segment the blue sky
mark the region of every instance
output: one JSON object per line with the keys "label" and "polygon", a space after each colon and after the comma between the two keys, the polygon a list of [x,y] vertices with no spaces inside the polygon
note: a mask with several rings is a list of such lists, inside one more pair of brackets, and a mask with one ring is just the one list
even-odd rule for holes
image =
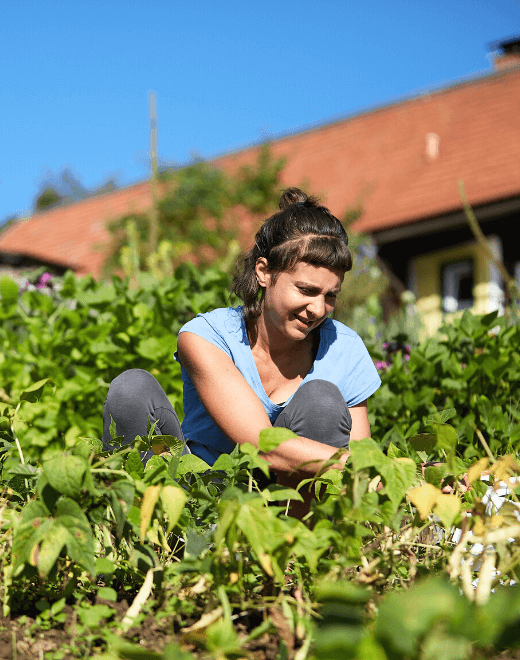
{"label": "blue sky", "polygon": [[169,0],[66,0],[9,0],[3,3],[0,27],[0,219],[30,213],[43,180],[68,168],[86,188],[98,187],[113,177],[121,187],[148,177],[148,97],[151,90],[157,94],[160,159],[178,165],[196,157],[208,158],[289,132],[301,130],[471,76],[492,71],[489,43],[520,34],[520,0],[362,0],[234,0],[181,2]]}

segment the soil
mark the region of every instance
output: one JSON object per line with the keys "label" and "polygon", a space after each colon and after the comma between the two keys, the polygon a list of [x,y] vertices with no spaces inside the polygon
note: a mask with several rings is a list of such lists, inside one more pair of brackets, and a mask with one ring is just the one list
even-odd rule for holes
{"label": "soil", "polygon": [[[84,638],[75,638],[74,632],[76,624],[73,609],[67,605],[64,610],[68,616],[62,627],[43,631],[35,630],[34,619],[26,616],[10,619],[0,618],[0,660],[74,660],[93,657],[102,650],[102,640],[93,638],[90,647]],[[164,621],[160,623],[153,617],[148,617],[139,627],[130,628],[125,637],[128,641],[155,652],[160,652],[164,647],[173,642],[181,643],[179,638],[172,632],[168,630],[168,623]],[[266,634],[248,644],[244,656],[249,660],[276,660],[279,655],[279,647],[280,637],[289,643],[289,657],[293,657],[294,651],[292,642],[279,630],[280,636]],[[520,660],[520,649],[498,653],[481,651],[475,653],[474,660]],[[106,603],[116,609],[116,618],[121,620],[129,606],[126,601],[115,603]],[[183,643],[182,648],[198,657],[196,645]]]}
{"label": "soil", "polygon": [[[93,639],[90,648],[85,638],[75,637],[74,632],[76,625],[73,609],[68,605],[64,608],[67,618],[62,627],[42,631],[36,629],[33,618],[26,616],[9,619],[0,617],[0,660],[75,660],[79,658],[95,657],[96,653],[102,651],[103,643],[101,639]],[[178,642],[185,651],[189,651],[198,657],[196,644],[180,643],[180,640],[168,627],[168,622],[164,620],[160,623],[153,617],[148,617],[138,627],[130,628],[125,636],[128,641],[141,646],[141,648],[160,652],[164,647],[173,642]],[[274,635],[265,634],[258,639],[251,641],[247,646],[246,657],[250,660],[276,660],[279,653],[279,639]],[[116,603],[105,601],[108,605],[116,610],[116,618],[121,621],[128,608],[128,603],[124,601]]]}

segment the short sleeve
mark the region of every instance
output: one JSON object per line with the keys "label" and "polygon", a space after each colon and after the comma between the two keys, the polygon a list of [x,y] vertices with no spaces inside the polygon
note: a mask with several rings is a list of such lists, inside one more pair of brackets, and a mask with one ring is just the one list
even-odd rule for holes
{"label": "short sleeve", "polygon": [[328,319],[321,331],[321,338],[320,347],[313,372],[313,378],[322,378],[337,385],[349,407],[355,406],[369,398],[381,385],[381,380],[368,351],[360,336],[354,331],[338,321]]}
{"label": "short sleeve", "polygon": [[[219,330],[207,319],[205,315],[199,315],[191,320],[182,327],[179,332],[179,335],[184,332],[190,332],[203,338],[222,350],[231,357],[232,353],[230,348]],[[177,359],[177,353],[173,356]]]}
{"label": "short sleeve", "polygon": [[353,345],[351,355],[346,368],[342,379],[345,392],[345,399],[349,407],[355,406],[369,398],[381,385],[381,379],[366,347],[360,337],[356,336]]}

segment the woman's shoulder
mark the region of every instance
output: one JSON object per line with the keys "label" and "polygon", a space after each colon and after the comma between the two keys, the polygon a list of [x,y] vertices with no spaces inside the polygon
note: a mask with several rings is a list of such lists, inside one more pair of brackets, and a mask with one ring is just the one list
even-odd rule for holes
{"label": "woman's shoulder", "polygon": [[242,318],[242,308],[240,307],[232,308],[234,307],[228,307],[224,308],[217,308],[208,312],[199,313],[192,319],[185,324],[184,323],[183,329],[190,325],[199,323],[202,321],[214,326],[218,326],[222,324],[226,324],[230,321],[239,322]]}
{"label": "woman's shoulder", "polygon": [[229,307],[225,308],[217,308],[211,311],[197,314],[198,315],[182,326],[180,332],[192,332],[205,337],[207,333],[216,334],[225,337],[234,334],[243,335],[243,316],[241,307]]}

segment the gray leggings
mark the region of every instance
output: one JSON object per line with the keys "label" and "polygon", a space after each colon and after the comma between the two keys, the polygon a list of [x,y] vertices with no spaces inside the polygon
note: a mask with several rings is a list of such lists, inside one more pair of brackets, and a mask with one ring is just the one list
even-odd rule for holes
{"label": "gray leggings", "polygon": [[[111,383],[103,410],[103,447],[105,451],[109,450],[110,435],[109,430],[111,417],[115,420],[117,433],[125,438],[125,444],[131,444],[137,435],[146,436],[148,419],[153,423],[157,421],[155,429],[157,434],[172,435],[185,441],[178,418],[160,383],[149,372],[139,369],[130,369],[117,376]],[[312,380],[300,386],[290,401],[275,421],[274,426],[288,428],[298,435],[338,448],[348,447],[352,422],[350,412],[344,399],[336,385],[324,380]],[[146,461],[152,455],[150,451],[142,457]],[[184,453],[190,453],[189,447],[185,445]]]}

